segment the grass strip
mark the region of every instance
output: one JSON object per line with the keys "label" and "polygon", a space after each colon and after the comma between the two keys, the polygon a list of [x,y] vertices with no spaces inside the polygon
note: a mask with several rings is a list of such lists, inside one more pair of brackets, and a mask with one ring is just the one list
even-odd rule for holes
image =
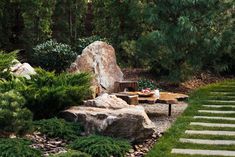
{"label": "grass strip", "polygon": [[[212,84],[195,91],[190,95],[188,108],[184,112],[167,131],[164,135],[155,145],[145,157],[189,157],[188,155],[175,154],[171,154],[172,148],[183,148],[198,149],[202,148],[207,149],[211,148],[220,150],[220,146],[214,146],[208,147],[208,145],[203,145],[199,146],[198,144],[187,144],[179,142],[179,138],[185,138],[189,137],[192,138],[194,137],[198,139],[202,137],[205,139],[212,139],[210,140],[217,139],[226,140],[226,138],[230,139],[235,139],[234,136],[225,137],[227,136],[195,135],[188,135],[184,133],[190,126],[190,122],[213,122],[230,124],[235,124],[235,121],[225,120],[221,120],[199,119],[194,119],[193,116],[211,116],[216,117],[214,116],[223,117],[223,116],[230,117],[235,117],[235,114],[220,114],[202,113],[198,113],[198,109],[204,109],[201,105],[213,105],[217,104],[220,105],[224,105],[228,104],[231,105],[235,105],[235,103],[228,103],[218,102],[212,103],[204,100],[212,100],[208,96],[214,95],[213,92],[219,92],[218,95],[222,92],[228,93],[223,95],[235,96],[235,88],[229,89],[231,88],[223,87],[225,85],[229,87],[231,83],[235,85],[235,80],[229,80],[222,83]],[[228,150],[235,150],[234,146],[222,146],[221,149]],[[207,157],[200,155],[192,155],[191,157]]]}

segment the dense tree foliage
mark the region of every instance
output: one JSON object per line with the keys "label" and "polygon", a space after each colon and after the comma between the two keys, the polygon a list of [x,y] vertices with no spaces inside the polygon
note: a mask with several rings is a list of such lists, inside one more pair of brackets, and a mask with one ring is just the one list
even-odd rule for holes
{"label": "dense tree foliage", "polygon": [[157,0],[148,5],[147,11],[150,13],[146,21],[153,26],[153,31],[146,35],[140,38],[139,47],[141,58],[145,59],[151,67],[153,71],[161,74],[170,75],[173,80],[179,79],[183,79],[193,72],[204,69],[211,70],[219,72],[232,70],[232,61],[234,57],[234,43],[232,43],[234,38],[232,18],[232,1],[223,1],[219,0],[203,1],[187,0],[189,1],[175,0],[169,0],[167,1]]}
{"label": "dense tree foliage", "polygon": [[234,2],[231,0],[210,0],[206,1],[202,0],[93,0],[89,3],[85,0],[73,0],[69,1],[59,0],[50,0],[46,1],[40,0],[1,0],[0,5],[0,48],[5,50],[26,49],[26,58],[30,60],[30,55],[33,47],[50,39],[70,45],[74,51],[81,51],[78,46],[84,38],[90,39],[89,37],[95,35],[106,39],[113,45],[117,52],[117,56],[121,65],[126,66],[151,68],[154,73],[169,76],[173,80],[181,80],[186,78],[197,71],[208,70],[219,73],[222,72],[231,73],[235,70],[234,37]]}

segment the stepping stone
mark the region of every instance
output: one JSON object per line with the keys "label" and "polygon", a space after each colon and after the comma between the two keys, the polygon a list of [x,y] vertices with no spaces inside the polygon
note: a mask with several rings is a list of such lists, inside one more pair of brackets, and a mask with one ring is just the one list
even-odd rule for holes
{"label": "stepping stone", "polygon": [[210,113],[223,114],[234,114],[235,112],[235,111],[223,111],[209,110],[198,110],[199,113]]}
{"label": "stepping stone", "polygon": [[193,134],[208,135],[218,135],[231,136],[235,136],[235,131],[218,131],[204,130],[186,130],[185,133],[188,134]]}
{"label": "stepping stone", "polygon": [[170,153],[179,154],[195,155],[201,155],[214,156],[212,157],[217,156],[232,156],[234,157],[235,155],[235,151],[219,150],[209,150],[193,149],[172,149],[172,152]]}
{"label": "stepping stone", "polygon": [[215,123],[209,123],[195,122],[191,122],[190,125],[202,126],[211,127],[220,127],[223,128],[221,127],[235,128],[235,124],[229,124]]}
{"label": "stepping stone", "polygon": [[212,102],[225,103],[235,103],[235,101],[233,100],[207,100],[207,102]]}
{"label": "stepping stone", "polygon": [[200,144],[215,145],[235,145],[235,141],[231,140],[215,140],[199,139],[192,139],[180,138],[180,142],[185,143]]}
{"label": "stepping stone", "polygon": [[197,119],[206,119],[219,120],[230,120],[235,121],[235,118],[231,117],[218,117],[204,116],[195,116],[192,118]]}
{"label": "stepping stone", "polygon": [[233,92],[210,92],[211,94],[215,94],[226,95],[230,95],[231,93],[235,93]]}
{"label": "stepping stone", "polygon": [[235,105],[203,105],[203,107],[216,108],[221,108],[226,107],[231,108],[235,108]]}

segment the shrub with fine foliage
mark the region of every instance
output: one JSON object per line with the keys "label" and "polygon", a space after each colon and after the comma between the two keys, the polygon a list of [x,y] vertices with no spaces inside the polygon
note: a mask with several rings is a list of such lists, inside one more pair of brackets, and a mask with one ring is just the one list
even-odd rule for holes
{"label": "shrub with fine foliage", "polygon": [[29,147],[30,142],[25,140],[19,139],[6,139],[0,138],[0,156],[3,157],[41,157],[42,155],[42,153],[40,151],[30,147],[30,145]]}
{"label": "shrub with fine foliage", "polygon": [[0,92],[6,92],[12,89],[14,89],[20,93],[24,97],[26,101],[25,106],[33,112],[34,119],[42,119],[54,117],[57,114],[62,110],[73,105],[80,105],[84,99],[89,98],[91,94],[90,87],[90,83],[91,77],[88,73],[70,74],[64,73],[57,75],[55,73],[46,71],[41,69],[36,69],[37,75],[33,75],[30,80],[23,78],[19,78],[13,79],[9,81],[0,81]]}
{"label": "shrub with fine foliage", "polygon": [[32,62],[41,67],[50,71],[52,71],[54,70],[58,72],[65,70],[72,62],[73,61],[76,59],[77,53],[73,51],[71,47],[68,45],[60,43],[56,43],[58,42],[51,40],[49,40],[45,42],[36,46],[34,49],[32,56]]}
{"label": "shrub with fine foliage", "polygon": [[0,79],[8,79],[10,77],[10,73],[9,69],[12,64],[12,62],[16,57],[16,52],[6,53],[0,50]]}
{"label": "shrub with fine foliage", "polygon": [[66,122],[65,120],[56,118],[54,118],[45,120],[34,121],[34,128],[38,131],[39,131],[44,134],[45,134],[49,137],[55,138],[53,137],[59,137],[63,139],[71,140],[77,138],[80,134],[83,129],[78,123]]}
{"label": "shrub with fine foliage", "polygon": [[127,152],[128,152],[131,147],[130,143],[124,140],[116,139],[109,137],[93,135],[91,136],[85,137],[81,137],[74,141],[70,146],[72,149],[77,150],[88,153],[89,154],[95,157],[108,157],[112,156],[119,157],[124,157],[126,153]]}
{"label": "shrub with fine foliage", "polygon": [[26,132],[31,128],[32,114],[28,109],[24,107],[25,99],[17,92],[13,90],[10,91],[2,93],[0,93],[0,132],[11,133],[17,133],[22,134]]}
{"label": "shrub with fine foliage", "polygon": [[78,151],[71,150],[65,153],[61,153],[56,155],[52,155],[49,157],[91,157],[91,156],[85,153]]}
{"label": "shrub with fine foliage", "polygon": [[36,70],[37,74],[31,77],[31,80],[24,79],[25,83],[24,88],[20,90],[23,95],[26,99],[26,105],[34,114],[34,118],[39,119],[46,118],[50,118],[54,116],[66,108],[73,105],[80,105],[85,98],[89,97],[91,93],[90,90],[90,82],[91,78],[89,74],[86,73],[72,74],[63,73],[58,75],[52,72],[47,72],[41,69]]}

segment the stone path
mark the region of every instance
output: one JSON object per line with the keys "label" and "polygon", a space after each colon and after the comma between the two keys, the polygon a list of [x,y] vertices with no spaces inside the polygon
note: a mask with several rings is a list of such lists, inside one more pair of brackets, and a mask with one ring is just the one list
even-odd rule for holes
{"label": "stone path", "polygon": [[231,156],[235,157],[235,92],[231,92],[229,85],[226,85],[221,88],[215,89],[208,95],[208,100],[202,101],[206,104],[201,104],[195,116],[193,116],[188,128],[179,140],[179,143],[185,143],[185,145],[181,145],[172,149],[171,154],[177,154],[177,157],[182,155],[182,157],[194,155],[199,156],[209,156],[213,157],[220,156]]}

